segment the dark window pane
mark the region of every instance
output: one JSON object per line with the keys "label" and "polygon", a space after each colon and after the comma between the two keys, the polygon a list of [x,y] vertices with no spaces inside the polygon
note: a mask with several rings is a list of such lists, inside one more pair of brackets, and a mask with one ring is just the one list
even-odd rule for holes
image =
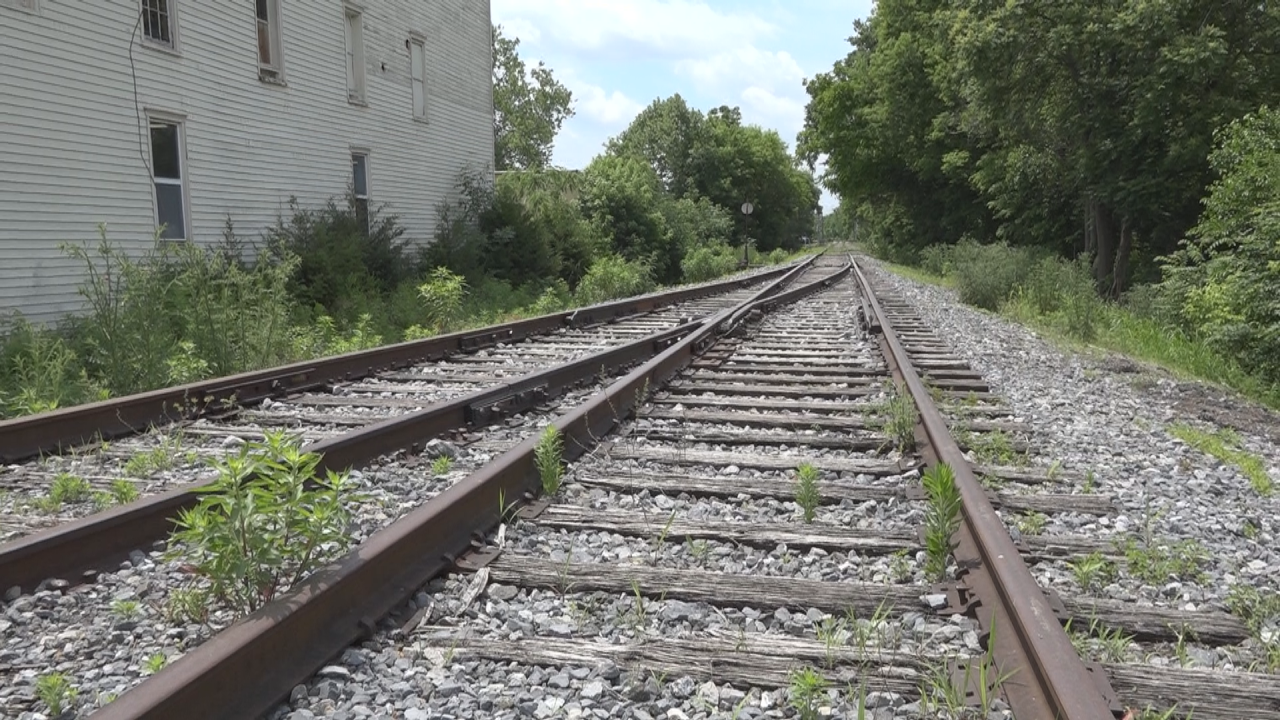
{"label": "dark window pane", "polygon": [[155,183],[159,223],[165,227],[161,234],[162,238],[169,239],[185,239],[185,232],[183,190],[181,185]]}
{"label": "dark window pane", "polygon": [[357,155],[352,155],[353,181],[354,194],[358,196],[367,196],[366,160],[365,156]]}
{"label": "dark window pane", "polygon": [[268,0],[257,0],[256,4],[257,6],[257,16],[259,20],[266,21],[270,19],[268,15]]}
{"label": "dark window pane", "polygon": [[151,129],[152,159],[154,176],[160,178],[181,179],[179,153],[178,130],[177,125],[165,124],[152,124]]}
{"label": "dark window pane", "polygon": [[268,24],[260,21],[258,24],[258,39],[260,63],[264,65],[272,65],[270,29]]}
{"label": "dark window pane", "polygon": [[169,44],[171,43],[170,30],[170,19],[168,6],[168,0],[143,0],[143,9],[144,31],[147,38]]}

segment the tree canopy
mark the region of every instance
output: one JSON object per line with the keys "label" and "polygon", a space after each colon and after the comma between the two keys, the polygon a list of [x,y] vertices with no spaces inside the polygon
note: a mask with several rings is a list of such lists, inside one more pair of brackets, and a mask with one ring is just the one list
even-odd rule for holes
{"label": "tree canopy", "polygon": [[[648,164],[663,189],[675,198],[703,199],[724,210],[733,223],[730,241],[737,244],[749,237],[759,249],[795,248],[812,233],[820,193],[810,173],[802,168],[777,132],[743,124],[740,109],[722,106],[705,113],[690,108],[679,94],[655,101],[637,116],[625,131],[608,143],[607,155],[637,158]],[[750,216],[743,215],[739,209],[747,201],[755,208]]]}
{"label": "tree canopy", "polygon": [[529,70],[518,54],[519,38],[505,38],[500,26],[493,26],[493,93],[495,136],[495,166],[496,170],[544,168],[549,164],[556,136],[563,122],[574,114],[572,107],[572,93],[556,80],[551,70],[541,63]]}
{"label": "tree canopy", "polygon": [[826,157],[825,183],[850,203],[865,226],[883,242],[908,254],[936,243],[954,243],[965,236],[1047,247],[1065,255],[1088,254],[1099,290],[1118,295],[1135,272],[1150,277],[1157,257],[1171,252],[1196,221],[1213,174],[1209,161],[1215,131],[1280,94],[1280,9],[1271,4],[1191,0],[1077,0],[1070,2],[963,0],[881,0],[869,21],[855,23],[850,55],[806,84],[810,100],[798,150],[809,162]]}

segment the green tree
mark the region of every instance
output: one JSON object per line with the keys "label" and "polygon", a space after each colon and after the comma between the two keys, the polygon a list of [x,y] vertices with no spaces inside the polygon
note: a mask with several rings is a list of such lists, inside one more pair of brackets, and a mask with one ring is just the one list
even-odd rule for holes
{"label": "green tree", "polygon": [[[749,236],[761,250],[798,247],[802,238],[812,233],[819,193],[810,173],[802,169],[777,133],[742,123],[740,109],[721,106],[703,115],[677,95],[655,102],[639,114],[625,131],[608,143],[608,154],[640,158],[649,165],[664,191],[677,198],[705,199],[719,207],[732,222],[731,235],[725,238],[736,244]],[[757,208],[750,217],[743,216],[739,207],[749,201]]]}
{"label": "green tree", "polygon": [[1065,255],[1083,253],[1091,257],[1098,290],[1116,296],[1126,287],[1134,258],[1153,270],[1152,258],[1173,249],[1198,216],[1200,199],[1212,176],[1207,160],[1215,129],[1275,97],[1280,87],[1280,9],[1270,4],[1196,0],[1083,0],[1072,3],[974,0],[880,0],[870,21],[856,24],[850,55],[807,84],[810,100],[799,149],[807,161],[826,160],[824,183],[852,205],[871,238],[908,259],[926,245],[956,242],[965,236],[1048,248]]}
{"label": "green tree", "polygon": [[661,208],[665,197],[658,177],[651,167],[638,157],[606,155],[596,157],[585,171],[584,188],[581,204],[583,213],[598,236],[606,241],[611,251],[628,260],[641,261],[651,266],[655,279],[661,282],[673,282],[680,277],[681,248],[674,239]]}
{"label": "green tree", "polygon": [[499,26],[493,26],[493,67],[495,142],[495,166],[497,170],[543,168],[550,162],[555,137],[564,121],[573,115],[571,92],[554,78],[553,72],[541,62],[529,70],[518,54],[519,38],[505,38]]}
{"label": "green tree", "polygon": [[1168,259],[1166,286],[1179,298],[1185,322],[1226,355],[1257,371],[1273,383],[1280,383],[1280,299],[1275,292],[1280,286],[1280,169],[1280,112],[1265,107],[1226,128],[1220,135],[1221,143],[1212,156],[1212,166],[1220,174],[1206,199],[1204,216],[1181,248]]}

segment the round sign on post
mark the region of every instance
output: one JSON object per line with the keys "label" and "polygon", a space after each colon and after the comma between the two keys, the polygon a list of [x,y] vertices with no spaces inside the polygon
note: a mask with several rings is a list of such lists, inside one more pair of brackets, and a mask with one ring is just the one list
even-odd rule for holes
{"label": "round sign on post", "polygon": [[752,214],[753,210],[753,205],[749,202],[747,202],[742,205],[741,210],[743,214],[748,215]]}

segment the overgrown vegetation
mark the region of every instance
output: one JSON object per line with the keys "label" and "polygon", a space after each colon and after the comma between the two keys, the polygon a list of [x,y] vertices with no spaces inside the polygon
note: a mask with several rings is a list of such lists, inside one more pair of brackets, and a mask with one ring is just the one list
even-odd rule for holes
{"label": "overgrown vegetation", "polygon": [[[179,513],[169,553],[194,569],[199,589],[207,586],[214,597],[238,613],[252,612],[346,549],[353,542],[348,531],[352,503],[358,500],[346,475],[328,472],[325,478],[316,477],[320,456],[302,451],[300,442],[283,432],[268,431],[263,443],[245,443],[236,454],[213,462],[218,477],[202,490],[200,503]],[[192,608],[176,608],[178,614],[191,615]]]}
{"label": "overgrown vegetation", "polygon": [[810,99],[798,151],[810,161],[825,160],[824,182],[843,202],[825,222],[828,237],[855,238],[881,257],[953,278],[964,300],[991,309],[1004,308],[1080,339],[1138,355],[1191,374],[1222,382],[1280,406],[1280,300],[1272,290],[1280,283],[1280,111],[1280,56],[1271,51],[1280,40],[1280,8],[1267,4],[1232,4],[1210,0],[1041,4],[880,0],[868,21],[856,21],[849,55],[806,84]]}
{"label": "overgrown vegetation", "polygon": [[1244,449],[1240,437],[1230,430],[1224,429],[1207,432],[1182,423],[1176,423],[1167,427],[1170,434],[1194,448],[1219,460],[1236,466],[1246,478],[1252,487],[1259,495],[1268,496],[1273,492],[1273,483],[1267,472],[1263,458]]}
{"label": "overgrown vegetation", "polygon": [[[1146,285],[1131,289],[1117,302],[1107,302],[1095,293],[1086,265],[1050,256],[1043,251],[998,244],[982,246],[965,242],[954,246],[932,246],[922,259],[935,264],[917,272],[907,266],[890,266],[893,270],[921,281],[954,286],[962,298],[1065,340],[1088,343],[1162,365],[1179,374],[1220,383],[1275,407],[1280,407],[1280,385],[1252,370],[1248,371],[1230,355],[1219,350],[1194,329],[1181,322],[1172,297],[1164,286]],[[945,275],[934,275],[933,270],[941,270]]]}
{"label": "overgrown vegetation", "polygon": [[[710,280],[739,268],[744,244],[751,263],[783,262],[813,234],[818,192],[811,173],[802,170],[777,133],[744,123],[737,108],[722,107],[703,114],[676,96],[648,108],[583,171],[549,168],[554,137],[564,119],[572,115],[571,95],[545,66],[527,67],[518,56],[518,41],[495,28],[495,162],[501,173],[471,170],[460,173],[453,198],[438,205],[434,238],[410,237],[394,213],[359,207],[351,194],[312,208],[292,200],[276,222],[255,237],[243,236],[228,217],[220,244],[156,241],[150,252],[128,254],[101,229],[98,244],[68,243],[63,250],[83,264],[85,313],[54,330],[35,328],[18,317],[0,318],[0,417],[12,417],[157,388],[533,315],[650,291],[659,285]],[[738,210],[745,199],[759,208],[749,219]]]}

